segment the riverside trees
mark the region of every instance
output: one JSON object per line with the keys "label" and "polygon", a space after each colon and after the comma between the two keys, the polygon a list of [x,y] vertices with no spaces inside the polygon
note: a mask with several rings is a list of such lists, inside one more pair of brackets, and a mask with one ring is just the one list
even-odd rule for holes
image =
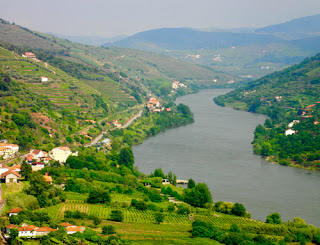
{"label": "riverside trees", "polygon": [[206,203],[212,203],[212,198],[211,193],[209,189],[205,183],[197,183],[194,188],[189,189],[189,188],[184,190],[184,201],[189,204],[193,206],[198,207],[204,208]]}

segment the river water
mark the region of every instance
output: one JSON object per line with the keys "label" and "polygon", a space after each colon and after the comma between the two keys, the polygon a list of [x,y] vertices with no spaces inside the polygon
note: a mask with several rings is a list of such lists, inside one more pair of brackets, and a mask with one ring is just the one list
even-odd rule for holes
{"label": "river water", "polygon": [[320,173],[306,170],[282,166],[265,161],[259,156],[253,155],[252,147],[253,133],[256,126],[264,122],[265,116],[230,109],[217,106],[213,101],[213,97],[224,94],[230,90],[202,90],[198,94],[188,95],[180,98],[175,102],[187,104],[194,114],[195,123],[186,126],[168,130],[146,140],[140,145],[133,147],[135,162],[141,172],[148,173],[153,172],[155,168],[161,168],[166,173],[171,170],[180,179],[187,179],[192,178],[197,182],[205,182],[210,187],[214,202],[221,200],[242,203],[251,214],[253,218],[265,221],[266,216],[274,212],[279,212],[283,221],[291,220],[295,217],[301,217],[308,223],[320,227]]}

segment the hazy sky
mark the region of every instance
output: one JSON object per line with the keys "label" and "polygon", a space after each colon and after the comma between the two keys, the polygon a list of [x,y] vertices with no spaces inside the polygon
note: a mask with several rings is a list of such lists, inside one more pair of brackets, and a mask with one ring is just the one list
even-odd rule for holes
{"label": "hazy sky", "polygon": [[182,27],[205,28],[211,27],[224,28],[247,27],[261,27],[273,24],[284,22],[295,18],[317,14],[320,14],[320,0],[49,0],[0,0],[0,17],[25,27],[42,32],[51,32],[69,35],[95,35],[105,37],[111,37],[123,34],[133,34],[142,31],[156,28],[167,27]]}

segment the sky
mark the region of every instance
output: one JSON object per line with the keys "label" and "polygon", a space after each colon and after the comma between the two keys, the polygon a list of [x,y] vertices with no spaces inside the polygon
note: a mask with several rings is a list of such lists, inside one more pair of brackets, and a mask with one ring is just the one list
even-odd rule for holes
{"label": "sky", "polygon": [[57,33],[72,36],[89,36],[112,37],[120,35],[131,35],[143,31],[157,28],[170,27],[218,28],[262,27],[288,21],[292,19],[311,15],[320,14],[320,0],[0,0],[0,18],[1,18],[36,31]]}

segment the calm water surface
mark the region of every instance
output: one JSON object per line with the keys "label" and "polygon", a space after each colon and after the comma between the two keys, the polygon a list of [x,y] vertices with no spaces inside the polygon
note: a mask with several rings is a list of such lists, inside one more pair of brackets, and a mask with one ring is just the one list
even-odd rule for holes
{"label": "calm water surface", "polygon": [[212,98],[225,93],[230,90],[203,90],[197,94],[185,96],[178,99],[176,103],[183,103],[189,106],[194,113],[195,123],[180,128],[172,129],[144,141],[142,145],[134,146],[133,150],[136,164],[141,172],[150,173],[156,168],[161,167],[165,173],[171,170],[176,174],[178,179],[187,179],[191,177],[197,182],[206,182],[210,188],[215,202],[220,200],[243,203],[254,219],[265,220],[266,216],[273,212],[280,212],[283,221],[297,217],[302,217],[308,223],[320,226],[320,173],[272,164],[253,154],[251,144],[255,127],[266,120],[265,116],[219,107],[213,102]]}

